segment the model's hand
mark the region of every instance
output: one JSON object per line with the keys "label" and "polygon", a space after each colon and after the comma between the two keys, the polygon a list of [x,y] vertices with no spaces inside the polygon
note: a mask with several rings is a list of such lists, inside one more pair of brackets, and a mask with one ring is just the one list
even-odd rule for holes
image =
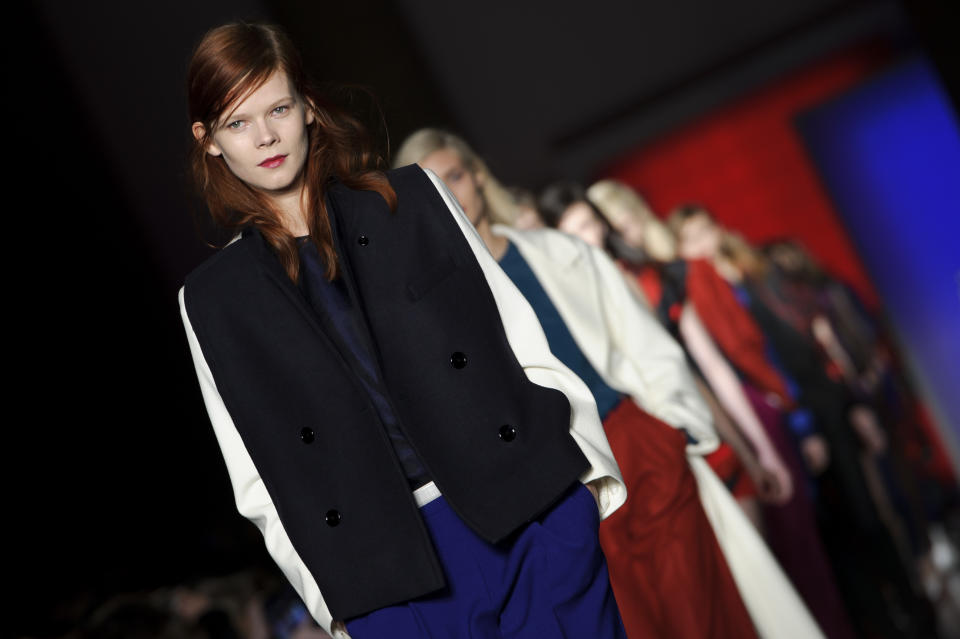
{"label": "model's hand", "polygon": [[829,448],[824,438],[820,435],[815,434],[805,437],[801,442],[801,454],[808,468],[813,475],[819,475],[826,469],[830,462],[830,457]]}
{"label": "model's hand", "polygon": [[787,502],[792,498],[794,490],[792,478],[784,463],[774,450],[762,452],[758,457],[758,469],[755,474],[750,474],[758,490],[758,496],[763,502],[781,505]]}
{"label": "model's hand", "polygon": [[599,490],[596,483],[600,480],[595,480],[586,484],[587,489],[590,491],[594,499],[597,504],[598,510],[600,510]]}
{"label": "model's hand", "polygon": [[780,484],[777,475],[758,465],[746,467],[748,473],[757,490],[757,498],[764,503],[779,504],[783,503],[779,497],[781,490]]}

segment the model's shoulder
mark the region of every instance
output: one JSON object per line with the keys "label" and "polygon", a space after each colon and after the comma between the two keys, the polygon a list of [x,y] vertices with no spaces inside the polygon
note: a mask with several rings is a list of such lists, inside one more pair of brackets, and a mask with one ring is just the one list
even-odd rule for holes
{"label": "model's shoulder", "polygon": [[563,247],[569,250],[574,250],[578,252],[588,252],[588,245],[578,237],[550,228],[543,227],[529,230],[524,232],[534,241],[545,246],[550,246]]}
{"label": "model's shoulder", "polygon": [[520,230],[504,226],[497,226],[497,232],[503,234],[520,246],[521,249],[535,249],[546,255],[551,260],[565,264],[571,263],[582,257],[590,254],[590,247],[577,237],[549,228],[544,228]]}
{"label": "model's shoulder", "polygon": [[430,184],[430,181],[425,171],[418,164],[411,164],[406,166],[396,168],[386,171],[385,175],[394,188]]}
{"label": "model's shoulder", "polygon": [[[396,195],[399,203],[406,204],[422,202],[422,198],[438,197],[437,188],[422,168],[414,164],[408,166],[381,172]],[[373,190],[355,188],[335,179],[327,186],[326,195],[340,208],[346,210],[379,210],[384,201],[380,194]]]}
{"label": "model's shoulder", "polygon": [[233,239],[233,240],[225,246],[219,249],[189,273],[185,279],[185,287],[192,288],[217,283],[233,278],[252,264],[252,244],[255,239],[251,233],[245,233]]}
{"label": "model's shoulder", "polygon": [[[444,218],[433,214],[439,209],[448,209],[440,192],[445,190],[442,181],[433,173],[415,164],[388,170],[383,173],[393,189],[397,199],[397,208],[391,218],[398,217],[408,220],[411,215],[417,217],[424,217],[436,220]],[[380,197],[373,191],[351,191],[361,198]],[[343,201],[359,204],[364,201],[356,199]]]}
{"label": "model's shoulder", "polygon": [[[416,164],[383,171],[378,171],[374,173],[381,173],[395,190],[420,187],[431,184],[430,180],[424,170]],[[337,194],[360,193],[367,193],[368,191],[351,187],[337,179],[332,179],[327,188],[329,193]]]}
{"label": "model's shoulder", "polygon": [[441,190],[445,188],[440,178],[430,171],[415,164],[390,170],[386,174],[397,195],[399,200],[405,199],[424,198],[438,202],[442,201]]}

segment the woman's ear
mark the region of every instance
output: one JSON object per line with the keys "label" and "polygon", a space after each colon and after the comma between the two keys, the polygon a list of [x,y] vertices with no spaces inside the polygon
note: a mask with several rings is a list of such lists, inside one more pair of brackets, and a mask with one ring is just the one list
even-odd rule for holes
{"label": "woman's ear", "polygon": [[309,125],[313,124],[316,118],[315,116],[316,108],[314,104],[311,100],[307,98],[303,98],[304,107],[305,115],[305,124],[309,126]]}
{"label": "woman's ear", "polygon": [[487,171],[485,166],[474,171],[474,179],[477,185],[477,188],[482,191],[486,185],[487,179]]}
{"label": "woman's ear", "polygon": [[[193,136],[197,140],[201,140],[204,136],[206,132],[206,127],[200,122],[194,122],[191,128]],[[206,152],[215,157],[219,156],[223,153],[216,144],[211,139],[207,144],[205,150]]]}

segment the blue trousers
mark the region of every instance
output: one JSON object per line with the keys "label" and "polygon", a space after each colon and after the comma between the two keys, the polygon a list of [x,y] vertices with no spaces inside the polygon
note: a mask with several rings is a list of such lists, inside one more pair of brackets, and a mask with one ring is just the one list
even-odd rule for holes
{"label": "blue trousers", "polygon": [[554,507],[503,542],[492,545],[479,537],[461,521],[441,496],[420,509],[447,577],[446,589],[399,605],[386,607],[347,622],[347,630],[353,639],[394,638],[536,638],[626,638],[609,582],[606,563],[598,541],[599,514],[595,500],[587,488],[577,482]]}

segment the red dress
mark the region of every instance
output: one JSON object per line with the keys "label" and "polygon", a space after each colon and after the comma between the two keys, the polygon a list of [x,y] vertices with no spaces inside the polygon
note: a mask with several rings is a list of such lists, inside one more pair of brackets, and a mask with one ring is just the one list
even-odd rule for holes
{"label": "red dress", "polygon": [[621,469],[628,493],[627,504],[607,518],[600,526],[600,542],[607,557],[611,583],[628,636],[639,638],[667,637],[679,639],[750,639],[757,635],[700,501],[696,481],[686,460],[686,437],[682,432],[641,411],[630,398],[625,398],[604,420],[605,432]]}
{"label": "red dress", "polygon": [[740,304],[727,281],[722,278],[711,264],[704,260],[692,260],[687,262],[687,289],[690,300],[707,330],[724,354],[744,376],[763,391],[775,393],[788,408],[793,404],[787,384],[779,372],[770,364],[766,350],[766,338],[747,309]]}

